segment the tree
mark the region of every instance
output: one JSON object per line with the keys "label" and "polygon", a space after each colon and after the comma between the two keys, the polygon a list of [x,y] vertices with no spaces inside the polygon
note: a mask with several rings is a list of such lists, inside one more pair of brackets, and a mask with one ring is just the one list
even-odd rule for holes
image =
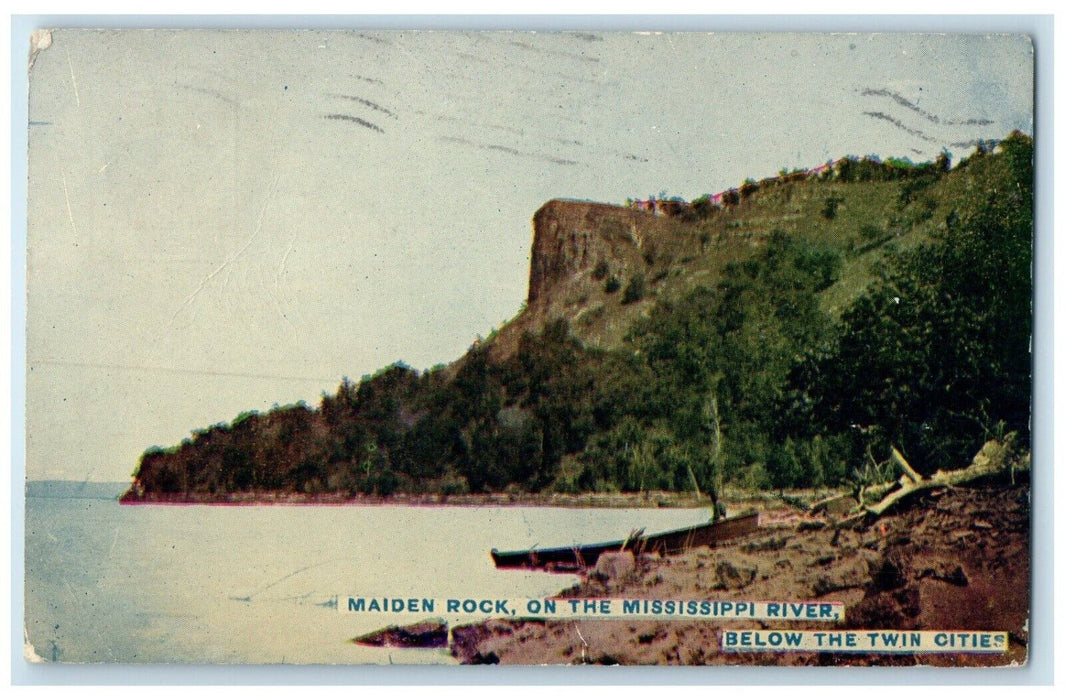
{"label": "tree", "polygon": [[853,437],[853,449],[862,450],[871,445],[884,452],[890,444],[898,445],[914,465],[926,472],[952,467],[969,458],[998,425],[1017,432],[1027,440],[1031,390],[1029,341],[1031,336],[1032,147],[1030,139],[1017,133],[1002,143],[1004,169],[995,191],[980,199],[968,201],[934,242],[894,256],[882,278],[843,315],[838,346],[797,373],[798,384],[807,386],[815,427]]}
{"label": "tree", "polygon": [[637,274],[633,276],[623,292],[622,300],[622,304],[634,303],[643,299],[646,293],[646,283],[643,274]]}

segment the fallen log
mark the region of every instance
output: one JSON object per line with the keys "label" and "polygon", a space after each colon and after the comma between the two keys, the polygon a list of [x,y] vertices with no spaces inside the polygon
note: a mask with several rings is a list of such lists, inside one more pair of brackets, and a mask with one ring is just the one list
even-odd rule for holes
{"label": "fallen log", "polygon": [[891,450],[892,456],[895,461],[903,471],[904,475],[908,477],[912,482],[916,483],[922,481],[923,477],[912,468],[907,461],[895,446],[891,445]]}
{"label": "fallen log", "polygon": [[896,450],[892,448],[893,455],[907,473],[905,477],[899,480],[899,487],[874,504],[861,506],[865,512],[876,517],[882,516],[905,500],[913,496],[936,488],[957,486],[969,484],[994,476],[1008,476],[1013,481],[1017,472],[1030,469],[1030,460],[1015,460],[1011,446],[1016,435],[1011,433],[1000,443],[994,440],[988,441],[977,454],[971,465],[963,469],[944,471],[938,471],[925,479],[910,467]]}

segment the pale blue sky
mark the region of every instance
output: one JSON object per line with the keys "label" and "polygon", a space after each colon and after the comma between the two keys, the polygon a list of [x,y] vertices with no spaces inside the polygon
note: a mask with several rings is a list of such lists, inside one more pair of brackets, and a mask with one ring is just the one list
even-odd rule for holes
{"label": "pale blue sky", "polygon": [[516,313],[525,297],[531,215],[547,198],[568,197],[614,202],[664,191],[687,198],[847,154],[933,158],[944,146],[960,157],[974,138],[1001,138],[1013,129],[1032,130],[1032,51],[1025,37],[960,35],[614,34],[106,31],[63,30],[36,57],[30,80],[27,474],[31,478],[126,480],[146,446],[176,444],[193,429],[233,418],[239,411],[304,400],[314,405],[322,392],[399,359],[419,368],[453,360],[474,340]]}

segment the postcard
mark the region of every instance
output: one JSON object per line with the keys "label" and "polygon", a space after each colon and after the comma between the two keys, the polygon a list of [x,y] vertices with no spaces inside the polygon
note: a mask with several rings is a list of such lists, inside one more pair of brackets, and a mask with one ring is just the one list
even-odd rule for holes
{"label": "postcard", "polygon": [[1034,47],[1022,34],[39,29],[29,39],[25,658],[44,664],[415,664],[1011,667],[1028,663],[1030,608]]}

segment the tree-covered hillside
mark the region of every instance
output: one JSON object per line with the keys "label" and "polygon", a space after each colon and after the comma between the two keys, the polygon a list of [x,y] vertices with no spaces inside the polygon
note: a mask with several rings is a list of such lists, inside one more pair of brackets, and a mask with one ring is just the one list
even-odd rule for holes
{"label": "tree-covered hillside", "polygon": [[[314,494],[462,493],[511,489],[560,492],[678,490],[715,494],[723,479],[755,488],[837,485],[885,458],[893,444],[922,472],[963,465],[987,438],[1015,430],[1027,442],[1031,386],[1032,141],[1018,133],[949,169],[946,159],[923,165],[847,158],[823,175],[750,182],[717,203],[706,197],[672,211],[658,249],[645,246],[641,268],[619,277],[606,259],[568,286],[565,298],[541,308],[566,311],[512,324],[506,353],[493,335],[451,367],[419,372],[399,363],[355,384],[346,381],[315,408],[300,405],[238,416],[231,424],[202,429],[174,449],[151,448],[143,457],[128,498],[223,498],[235,492],[288,492]],[[615,339],[607,344],[588,341],[605,334]]]}

